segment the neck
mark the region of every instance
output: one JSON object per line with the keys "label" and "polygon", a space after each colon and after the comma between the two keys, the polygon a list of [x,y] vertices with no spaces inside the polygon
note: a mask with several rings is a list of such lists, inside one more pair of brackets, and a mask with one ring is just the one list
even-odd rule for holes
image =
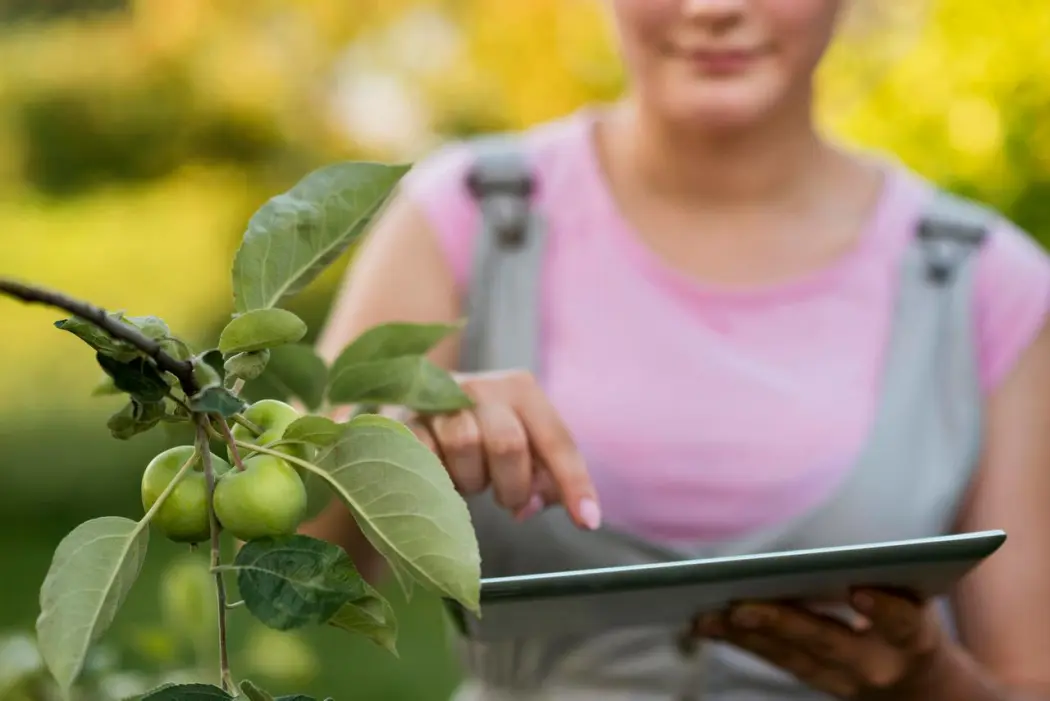
{"label": "neck", "polygon": [[686,201],[692,206],[723,207],[745,206],[761,201],[794,199],[808,190],[827,162],[830,150],[814,127],[807,100],[799,100],[803,107],[786,108],[759,125],[751,125],[746,131],[720,130],[701,131],[672,124],[645,110],[632,101],[625,102],[614,114],[609,124],[610,136],[605,145],[606,152],[626,168],[620,172],[661,197]]}

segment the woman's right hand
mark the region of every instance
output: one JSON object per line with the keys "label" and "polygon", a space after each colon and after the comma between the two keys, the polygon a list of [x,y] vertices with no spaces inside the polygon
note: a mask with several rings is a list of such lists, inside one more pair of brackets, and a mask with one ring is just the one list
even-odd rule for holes
{"label": "woman's right hand", "polygon": [[579,527],[591,530],[599,528],[601,517],[595,491],[583,460],[568,430],[531,374],[515,371],[458,375],[461,388],[476,402],[472,408],[448,414],[413,414],[404,421],[416,436],[440,457],[457,489],[465,496],[479,493],[491,487],[496,501],[522,521],[552,504],[561,503]]}

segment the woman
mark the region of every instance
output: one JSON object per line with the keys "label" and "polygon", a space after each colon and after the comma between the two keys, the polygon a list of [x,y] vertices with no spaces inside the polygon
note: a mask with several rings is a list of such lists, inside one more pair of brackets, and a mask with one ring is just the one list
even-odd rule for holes
{"label": "woman", "polygon": [[[517,142],[536,184],[531,196],[543,242],[536,269],[538,329],[526,313],[502,314],[477,291],[475,247],[489,235],[467,178],[477,150],[454,145],[415,168],[364,248],[319,346],[331,358],[365,327],[389,321],[449,321],[467,315],[537,333],[536,356],[513,356],[532,341],[502,342],[503,354],[463,366],[450,343],[435,358],[449,368],[498,370],[461,376],[477,407],[454,415],[409,418],[410,425],[439,455],[472,509],[488,575],[685,555],[738,553],[1003,528],[1011,540],[959,586],[950,612],[880,591],[857,591],[851,604],[861,616],[855,626],[787,603],[749,602],[697,622],[693,633],[705,641],[699,661],[675,651],[669,630],[637,630],[577,639],[521,640],[472,652],[464,699],[753,699],[876,698],[933,701],[1050,699],[1050,511],[1043,506],[1050,489],[1050,262],[1022,231],[996,217],[968,238],[980,216],[968,210],[959,228],[939,215],[935,188],[901,165],[849,151],[819,135],[812,115],[812,76],[840,20],[842,0],[609,0],[631,82],[630,93],[614,107],[589,109],[524,133]],[[344,509],[332,506],[307,531],[343,543],[364,564],[369,559]],[[473,351],[521,329],[474,327]],[[927,233],[944,230],[955,249],[938,263]]]}

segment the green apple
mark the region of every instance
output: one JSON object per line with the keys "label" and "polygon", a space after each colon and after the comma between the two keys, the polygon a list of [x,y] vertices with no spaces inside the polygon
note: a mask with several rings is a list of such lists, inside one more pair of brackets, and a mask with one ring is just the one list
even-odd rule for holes
{"label": "green apple", "polygon": [[[167,537],[176,542],[200,543],[210,538],[210,520],[207,505],[207,485],[201,462],[198,458],[197,464],[172,491],[153,517],[151,523]],[[141,497],[143,508],[148,511],[155,504],[159,497],[194,451],[194,446],[177,446],[164,451],[153,458],[144,471],[141,482]],[[211,458],[214,472],[217,478],[228,472],[230,468],[227,462],[213,454]]]}
{"label": "green apple", "polygon": [[[232,427],[231,432],[235,440],[264,446],[279,440],[287,427],[302,415],[295,408],[281,401],[270,399],[265,399],[254,403],[243,412],[243,417],[263,430],[262,434],[255,436],[249,429],[238,423]],[[276,449],[289,455],[304,460],[308,460],[307,447],[301,444],[278,446]],[[232,452],[228,446],[227,450],[230,460],[233,461]],[[242,451],[242,457],[246,457]]]}
{"label": "green apple", "polygon": [[239,539],[246,541],[264,537],[276,537],[294,534],[306,514],[307,496],[304,485],[298,474],[287,461],[274,456],[258,454],[244,461],[245,470],[230,472],[217,484],[214,495],[214,511],[223,528]]}

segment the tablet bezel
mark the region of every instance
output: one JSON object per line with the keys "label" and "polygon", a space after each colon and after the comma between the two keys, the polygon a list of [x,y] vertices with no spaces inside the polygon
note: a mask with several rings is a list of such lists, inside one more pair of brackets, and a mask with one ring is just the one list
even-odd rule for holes
{"label": "tablet bezel", "polygon": [[[623,599],[615,594],[657,593],[664,589],[670,596],[681,597],[686,588],[702,593],[705,587],[725,587],[739,581],[741,590],[754,589],[750,584],[758,580],[791,580],[823,573],[834,579],[855,570],[859,578],[876,571],[899,573],[898,582],[880,581],[881,586],[897,585],[907,589],[907,582],[928,579],[924,573],[906,574],[913,565],[929,571],[938,588],[945,586],[945,577],[952,580],[963,575],[1000,548],[1008,536],[1001,529],[926,538],[696,560],[690,560],[482,579],[480,597],[482,617],[478,618],[453,602],[447,602],[459,630],[468,636],[482,632],[486,607],[491,613],[508,606],[539,604],[536,614],[565,598],[578,597],[580,605],[587,606],[604,595],[612,595],[609,599]],[[915,592],[923,596],[941,595],[942,591]],[[876,582],[856,581],[855,586],[872,585]]]}
{"label": "tablet bezel", "polygon": [[1006,539],[1006,532],[999,530],[978,532],[909,540],[727,557],[546,573],[481,579],[480,603],[623,591],[635,589],[651,589],[755,577],[786,575],[806,571],[835,570],[983,559],[999,548]]}

